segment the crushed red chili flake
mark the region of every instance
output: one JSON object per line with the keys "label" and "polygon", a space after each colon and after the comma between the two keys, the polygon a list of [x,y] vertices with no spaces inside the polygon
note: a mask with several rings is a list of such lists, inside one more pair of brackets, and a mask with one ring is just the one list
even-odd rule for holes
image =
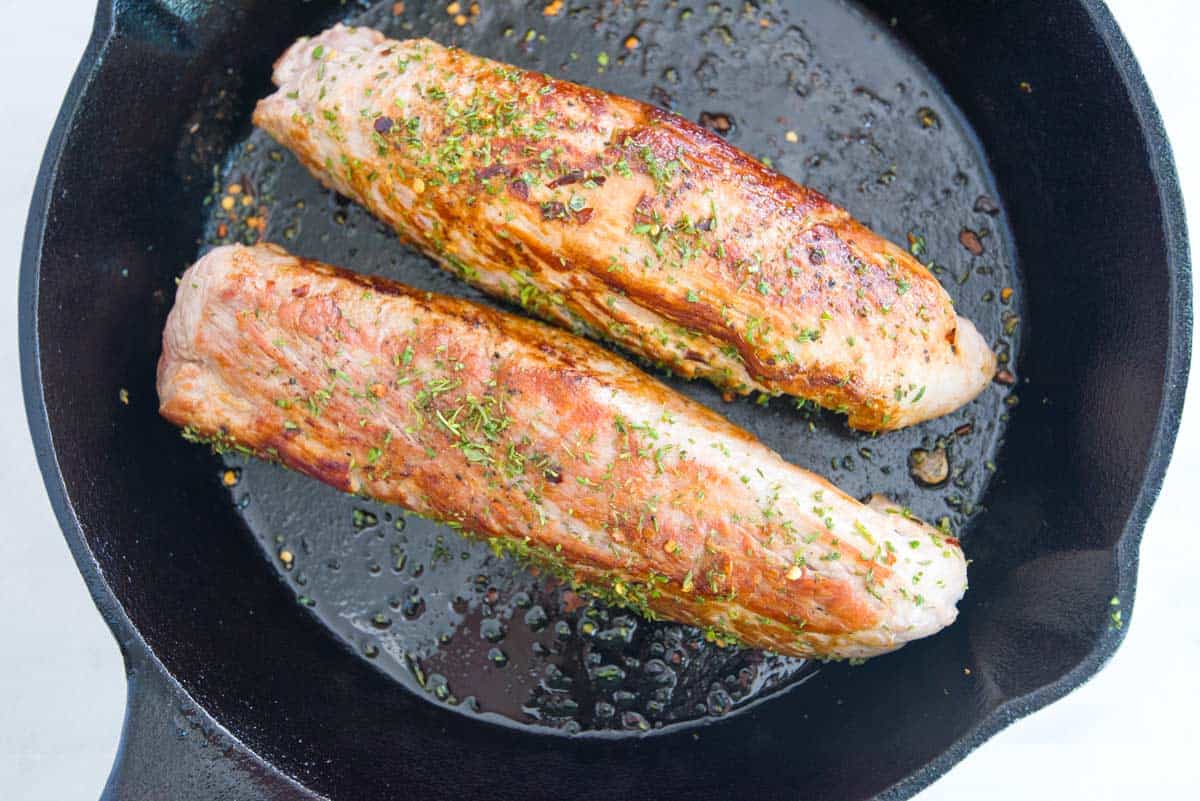
{"label": "crushed red chili flake", "polygon": [[960,244],[974,256],[979,256],[983,254],[984,250],[983,244],[978,234],[973,230],[964,228],[960,233],[959,238]]}
{"label": "crushed red chili flake", "polygon": [[592,217],[594,210],[591,208],[584,208],[575,213],[576,221],[580,224],[586,224]]}
{"label": "crushed red chili flake", "polygon": [[476,171],[476,177],[480,180],[484,180],[502,174],[508,174],[509,169],[506,164],[496,163]]}
{"label": "crushed red chili flake", "polygon": [[955,428],[954,433],[956,436],[963,437],[969,435],[973,432],[973,424],[969,423],[965,423]]}
{"label": "crushed red chili flake", "polygon": [[702,126],[723,136],[728,135],[732,130],[734,126],[733,118],[729,115],[724,113],[702,112],[699,117],[699,122]]}
{"label": "crushed red chili flake", "polygon": [[584,179],[585,174],[582,170],[574,169],[548,183],[549,188],[555,188],[580,182]]}
{"label": "crushed red chili flake", "polygon": [[1000,370],[995,373],[994,380],[998,383],[1007,386],[1015,385],[1016,379],[1013,373],[1007,370]]}

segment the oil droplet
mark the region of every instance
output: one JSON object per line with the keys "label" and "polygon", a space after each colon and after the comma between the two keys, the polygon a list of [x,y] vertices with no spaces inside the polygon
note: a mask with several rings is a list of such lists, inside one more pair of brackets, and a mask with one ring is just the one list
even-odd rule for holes
{"label": "oil droplet", "polygon": [[709,714],[715,716],[720,716],[725,714],[731,710],[733,706],[733,700],[729,694],[724,688],[717,686],[709,692],[706,700]]}
{"label": "oil droplet", "polygon": [[608,664],[595,668],[591,673],[591,678],[597,682],[602,688],[609,688],[617,686],[626,678],[626,672],[616,665]]}
{"label": "oil droplet", "polygon": [[409,596],[404,599],[401,609],[402,615],[409,620],[414,620],[420,617],[424,612],[426,608],[426,604],[423,598],[415,589]]}
{"label": "oil droplet", "polygon": [[544,609],[540,605],[532,607],[525,615],[524,618],[525,623],[535,632],[544,629],[548,622],[548,616]]}
{"label": "oil droplet", "polygon": [[495,643],[502,641],[507,634],[503,625],[497,618],[485,618],[480,625],[480,636],[487,641]]}

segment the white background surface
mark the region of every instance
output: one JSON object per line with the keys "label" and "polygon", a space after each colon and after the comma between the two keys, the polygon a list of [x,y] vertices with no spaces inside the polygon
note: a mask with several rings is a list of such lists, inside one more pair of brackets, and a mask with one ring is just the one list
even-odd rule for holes
{"label": "white background surface", "polygon": [[[0,53],[0,110],[0,341],[0,509],[4,517],[0,527],[0,799],[54,801],[97,798],[115,753],[125,702],[123,667],[113,639],[93,606],[49,508],[29,439],[19,386],[16,288],[20,250],[29,199],[47,136],[90,29],[94,0],[0,0],[0,15],[6,34]],[[1200,566],[1200,535],[1191,502],[1200,486],[1200,392],[1192,391],[1173,462],[1145,538],[1134,619],[1123,647],[1100,675],[1068,698],[1004,731],[918,797],[920,801],[1046,799],[1196,799],[1200,769],[1200,594],[1195,577]],[[1194,0],[1114,0],[1109,4],[1140,60],[1174,145],[1194,239],[1200,236],[1200,5]]]}

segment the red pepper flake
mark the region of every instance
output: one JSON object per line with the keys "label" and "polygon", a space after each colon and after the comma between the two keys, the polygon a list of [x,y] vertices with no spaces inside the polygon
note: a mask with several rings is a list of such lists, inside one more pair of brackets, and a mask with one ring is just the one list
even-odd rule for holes
{"label": "red pepper flake", "polygon": [[1013,373],[1007,370],[998,370],[993,379],[998,383],[1007,386],[1015,385],[1016,379]]}
{"label": "red pepper flake", "polygon": [[309,285],[305,284],[292,288],[291,294],[295,297],[300,298],[307,297],[309,290]]}
{"label": "red pepper flake", "polygon": [[404,14],[405,10],[405,2],[395,2],[392,6],[392,12],[394,16],[400,16]]}
{"label": "red pepper flake", "polygon": [[585,208],[575,213],[575,218],[577,223],[583,225],[590,221],[593,215],[594,210],[591,208]]}
{"label": "red pepper flake", "polygon": [[549,182],[548,187],[552,188],[556,188],[567,185],[578,183],[584,179],[585,173],[581,170],[575,169]]}
{"label": "red pepper flake", "polygon": [[476,171],[476,178],[480,180],[485,180],[498,175],[503,174],[508,175],[509,169],[507,165],[500,163],[496,163]]}
{"label": "red pepper flake", "polygon": [[979,256],[983,254],[984,250],[983,244],[978,234],[973,230],[964,228],[960,233],[959,238],[960,244],[974,256]]}
{"label": "red pepper flake", "polygon": [[959,437],[964,437],[970,435],[973,431],[973,424],[969,423],[966,423],[959,426],[954,430],[954,434]]}
{"label": "red pepper flake", "polygon": [[734,124],[733,118],[729,115],[724,113],[719,113],[701,112],[699,118],[699,122],[702,126],[723,136],[727,135],[732,131]]}

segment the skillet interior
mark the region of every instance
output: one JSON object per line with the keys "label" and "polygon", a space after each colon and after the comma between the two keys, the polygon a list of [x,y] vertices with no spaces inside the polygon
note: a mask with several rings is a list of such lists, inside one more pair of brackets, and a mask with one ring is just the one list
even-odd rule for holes
{"label": "skillet interior", "polygon": [[[885,30],[839,0],[806,3],[802,16],[784,9],[687,9],[671,1],[544,16],[540,6],[516,14],[524,4],[495,4],[462,27],[438,5],[425,14],[395,14],[389,2],[351,18],[401,37],[427,35],[486,55],[660,103],[691,119],[727,118],[730,141],[850,205],[898,242],[913,234],[914,247],[942,278],[961,312],[974,319],[1013,369],[1021,293],[1015,291],[1014,255],[982,152],[940,87]],[[419,694],[488,716],[564,729],[643,732],[682,721],[720,716],[812,673],[803,661],[719,648],[694,629],[646,620],[590,604],[577,609],[570,597],[447,528],[314,485],[309,479],[233,455],[226,462],[240,475],[231,500],[298,598],[343,641]],[[978,514],[1015,393],[998,383],[968,407],[933,423],[882,437],[854,434],[838,416],[798,408],[788,399],[723,403],[713,387],[673,380],[672,385],[731,418],[796,464],[816,469],[861,498],[880,491],[934,522],[943,517],[957,534]],[[361,208],[326,192],[293,157],[259,130],[233,148],[210,204],[204,245],[265,240],[283,244],[302,255],[394,277],[416,287],[487,300],[396,242],[394,235]],[[956,475],[936,489],[920,490],[906,466],[911,449],[944,443]],[[984,254],[975,258],[958,240],[963,229],[983,232]]]}
{"label": "skillet interior", "polygon": [[[993,709],[1094,667],[1120,636],[1109,626],[1109,597],[1131,601],[1134,546],[1119,547],[1154,449],[1168,372],[1170,323],[1177,311],[1154,169],[1122,81],[1087,13],[1072,3],[1042,4],[1035,18],[989,4],[932,4],[916,12],[872,4],[918,51],[976,127],[1010,209],[1029,293],[1020,329],[1036,331],[1038,347],[1022,357],[1023,387],[996,480],[968,534],[975,569],[962,620],[944,635],[854,670],[824,669],[799,690],[703,729],[635,741],[554,741],[528,732],[508,734],[426,703],[332,639],[253,554],[243,518],[215,479],[218,465],[182,443],[154,414],[152,368],[174,276],[194,257],[213,167],[246,132],[249,104],[266,90],[269,62],[297,33],[313,31],[345,9],[336,5],[162,3],[123,9],[69,131],[54,181],[72,191],[55,194],[42,245],[37,319],[42,387],[62,481],[101,575],[152,650],[199,704],[260,755],[310,786],[334,797],[381,798],[401,786],[430,795],[478,795],[536,774],[535,795],[563,795],[583,786],[627,797],[651,783],[663,797],[725,797],[740,789],[743,775],[763,776],[755,797],[866,798],[969,739]],[[902,238],[908,223],[885,193],[854,195],[831,192],[891,238]],[[723,410],[771,440],[771,426],[795,425],[795,412],[738,405]],[[957,225],[940,218],[925,232],[935,252],[954,252]],[[815,437],[819,454],[844,453],[858,442],[840,440],[833,424]],[[832,476],[854,492],[856,479],[878,489],[879,477],[845,471]],[[911,492],[914,509],[931,517],[941,498]],[[387,267],[321,250],[299,251],[359,267]],[[129,388],[129,407],[115,402],[118,387]],[[589,83],[639,93],[590,75]],[[380,236],[362,218],[357,235]],[[946,104],[942,122],[955,126],[953,107]],[[832,31],[831,51],[849,32]],[[400,766],[379,761],[406,754]],[[791,174],[831,189],[798,170]]]}

